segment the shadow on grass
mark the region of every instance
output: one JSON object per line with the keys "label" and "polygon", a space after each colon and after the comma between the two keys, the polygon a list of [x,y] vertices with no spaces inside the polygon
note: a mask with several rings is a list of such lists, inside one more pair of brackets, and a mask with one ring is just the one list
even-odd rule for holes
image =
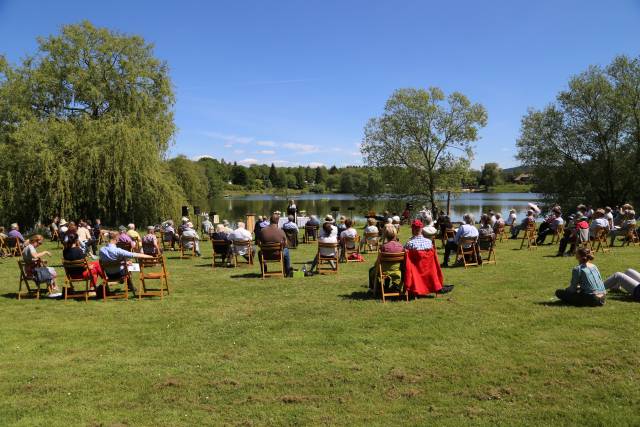
{"label": "shadow on grass", "polygon": [[571,306],[560,300],[555,300],[553,301],[539,301],[534,304],[539,305],[551,307],[558,307]]}
{"label": "shadow on grass", "polygon": [[376,300],[372,294],[366,291],[355,291],[350,294],[346,294],[340,295],[341,298],[347,300],[361,300],[359,301],[368,300]]}
{"label": "shadow on grass", "polygon": [[620,302],[633,303],[633,302],[637,303],[638,301],[628,294],[618,293],[610,293],[608,294],[607,295],[607,299],[613,301]]}
{"label": "shadow on grass", "polygon": [[246,272],[248,273],[239,274],[235,274],[230,276],[230,278],[234,279],[245,278],[262,278],[261,273],[251,272]]}

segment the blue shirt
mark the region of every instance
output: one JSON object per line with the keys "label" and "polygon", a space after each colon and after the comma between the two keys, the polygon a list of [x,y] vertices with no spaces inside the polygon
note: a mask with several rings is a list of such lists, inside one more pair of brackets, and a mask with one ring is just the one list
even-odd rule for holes
{"label": "blue shirt", "polygon": [[433,248],[433,244],[431,240],[426,238],[420,234],[421,235],[414,236],[405,244],[404,248],[407,250],[428,250]]}
{"label": "blue shirt", "polygon": [[461,238],[478,238],[479,233],[478,229],[474,226],[467,224],[462,224],[458,229],[454,239],[455,243],[458,244]]}
{"label": "blue shirt", "polygon": [[598,268],[593,264],[590,268],[585,264],[581,264],[573,268],[571,283],[568,289],[576,292],[579,284],[582,293],[590,294],[601,293],[605,292],[605,287]]}
{"label": "blue shirt", "polygon": [[[99,250],[99,260],[106,262],[112,262],[123,261],[129,258],[134,258],[136,254],[122,249],[117,247],[115,244],[110,243]],[[105,271],[108,273],[115,273],[118,271],[114,269],[110,271]]]}

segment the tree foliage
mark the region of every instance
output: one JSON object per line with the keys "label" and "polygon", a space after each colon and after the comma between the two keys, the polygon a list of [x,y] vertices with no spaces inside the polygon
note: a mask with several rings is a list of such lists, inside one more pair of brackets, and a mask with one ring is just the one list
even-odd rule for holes
{"label": "tree foliage", "polygon": [[536,180],[536,189],[552,199],[562,203],[569,203],[587,201],[595,205],[612,205],[627,201],[640,202],[636,189],[638,172],[640,172],[640,58],[633,59],[620,55],[607,68],[593,66],[584,72],[570,79],[567,89],[559,93],[554,103],[541,110],[531,110],[523,117],[520,137],[518,141],[518,157],[524,164],[532,169]]}
{"label": "tree foliage", "polygon": [[365,134],[361,150],[365,163],[371,166],[385,168],[385,172],[394,174],[391,181],[396,195],[426,196],[434,208],[436,205],[435,196],[436,190],[454,189],[459,187],[463,177],[467,174],[473,156],[472,143],[477,140],[479,128],[485,126],[487,121],[487,112],[481,104],[473,104],[461,93],[455,92],[447,96],[438,88],[426,89],[402,89],[395,91],[386,103],[384,112],[381,117],[371,119],[365,127]]}
{"label": "tree foliage", "polygon": [[488,187],[492,187],[501,184],[503,180],[502,175],[502,171],[498,163],[492,162],[483,165],[480,176],[479,183],[480,185],[484,185]]}

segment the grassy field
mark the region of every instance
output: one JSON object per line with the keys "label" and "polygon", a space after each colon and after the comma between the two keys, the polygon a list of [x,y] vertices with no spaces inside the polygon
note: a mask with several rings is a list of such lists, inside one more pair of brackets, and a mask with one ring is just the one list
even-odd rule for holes
{"label": "grassy field", "polygon": [[524,193],[531,192],[533,185],[531,184],[524,184],[506,183],[487,188],[488,193]]}
{"label": "grassy field", "polygon": [[[450,295],[383,304],[366,296],[367,271],[375,256],[366,254],[366,263],[341,265],[339,275],[283,280],[257,278],[258,267],[210,270],[210,250],[206,243],[203,258],[180,261],[175,253],[167,253],[173,293],[163,301],[157,299],[98,302],[15,300],[18,278],[15,259],[0,260],[0,425],[32,426],[335,425],[640,425],[640,330],[637,326],[640,305],[618,295],[611,296],[603,308],[576,308],[559,305],[553,296],[554,289],[568,285],[573,258],[552,258],[555,247],[546,246],[533,251],[517,251],[515,241],[498,244],[498,264],[474,269],[451,268],[445,271],[445,282],[456,286]],[[604,275],[638,265],[639,248],[617,248],[595,260]],[[312,258],[312,245],[291,251],[295,268]],[[50,263],[59,268],[61,251],[48,243],[54,254]]]}

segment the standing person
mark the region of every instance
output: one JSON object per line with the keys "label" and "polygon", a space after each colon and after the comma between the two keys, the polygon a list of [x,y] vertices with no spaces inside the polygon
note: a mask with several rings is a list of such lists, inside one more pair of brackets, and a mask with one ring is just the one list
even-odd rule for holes
{"label": "standing person", "polygon": [[586,248],[579,248],[576,252],[576,258],[580,264],[572,269],[572,276],[570,284],[566,289],[558,289],[556,292],[556,297],[567,304],[579,306],[590,306],[594,307],[603,306],[605,303],[606,289],[597,266],[592,263],[594,257],[590,249]]}
{"label": "standing person", "polygon": [[259,235],[258,239],[260,243],[279,243],[283,246],[284,269],[285,276],[288,276],[291,272],[289,251],[287,245],[287,240],[286,235],[283,230],[278,227],[279,219],[278,215],[275,214],[270,217],[269,226],[262,228]]}
{"label": "standing person", "polygon": [[28,277],[32,277],[36,276],[36,268],[46,268],[50,277],[47,281],[48,297],[52,298],[56,298],[62,295],[59,289],[56,285],[56,281],[57,273],[53,267],[43,267],[42,258],[46,256],[51,256],[50,251],[37,252],[37,248],[42,245],[44,239],[42,235],[36,234],[29,239],[29,244],[23,249],[23,260],[25,264],[25,272]]}
{"label": "standing person", "polygon": [[[95,220],[91,231],[92,231],[93,238],[96,242],[100,241],[100,237],[102,230],[101,220],[100,218],[96,218]],[[95,254],[98,251],[94,251]]]}
{"label": "standing person", "polygon": [[[109,243],[100,249],[99,254],[100,261],[105,262],[115,263],[119,261],[124,262],[131,258],[152,258],[154,257],[141,253],[131,252],[117,247],[116,244],[119,240],[122,233],[111,232],[109,235]],[[107,268],[102,272],[111,280],[123,279],[125,276],[125,269],[123,265],[113,266]],[[135,293],[136,289],[128,276],[128,281],[127,285],[130,290]],[[100,291],[97,289],[97,295],[100,295]]]}
{"label": "standing person", "polygon": [[58,229],[60,241],[63,242],[66,234],[69,228],[68,225],[67,221],[65,219],[61,219],[59,225],[59,229]]}
{"label": "standing person", "polygon": [[[458,246],[461,238],[477,238],[479,235],[479,230],[475,227],[475,223],[473,215],[469,213],[466,213],[463,218],[464,224],[459,227],[457,231],[453,241],[449,240],[445,245],[445,249],[444,260],[441,266],[445,268],[448,267],[449,260],[451,252],[455,253],[458,249]],[[476,254],[478,257],[479,259],[479,254]]]}
{"label": "standing person", "polygon": [[298,210],[296,205],[293,199],[290,200],[286,211],[288,216],[293,216],[294,218],[294,223],[297,219],[297,216]]}

